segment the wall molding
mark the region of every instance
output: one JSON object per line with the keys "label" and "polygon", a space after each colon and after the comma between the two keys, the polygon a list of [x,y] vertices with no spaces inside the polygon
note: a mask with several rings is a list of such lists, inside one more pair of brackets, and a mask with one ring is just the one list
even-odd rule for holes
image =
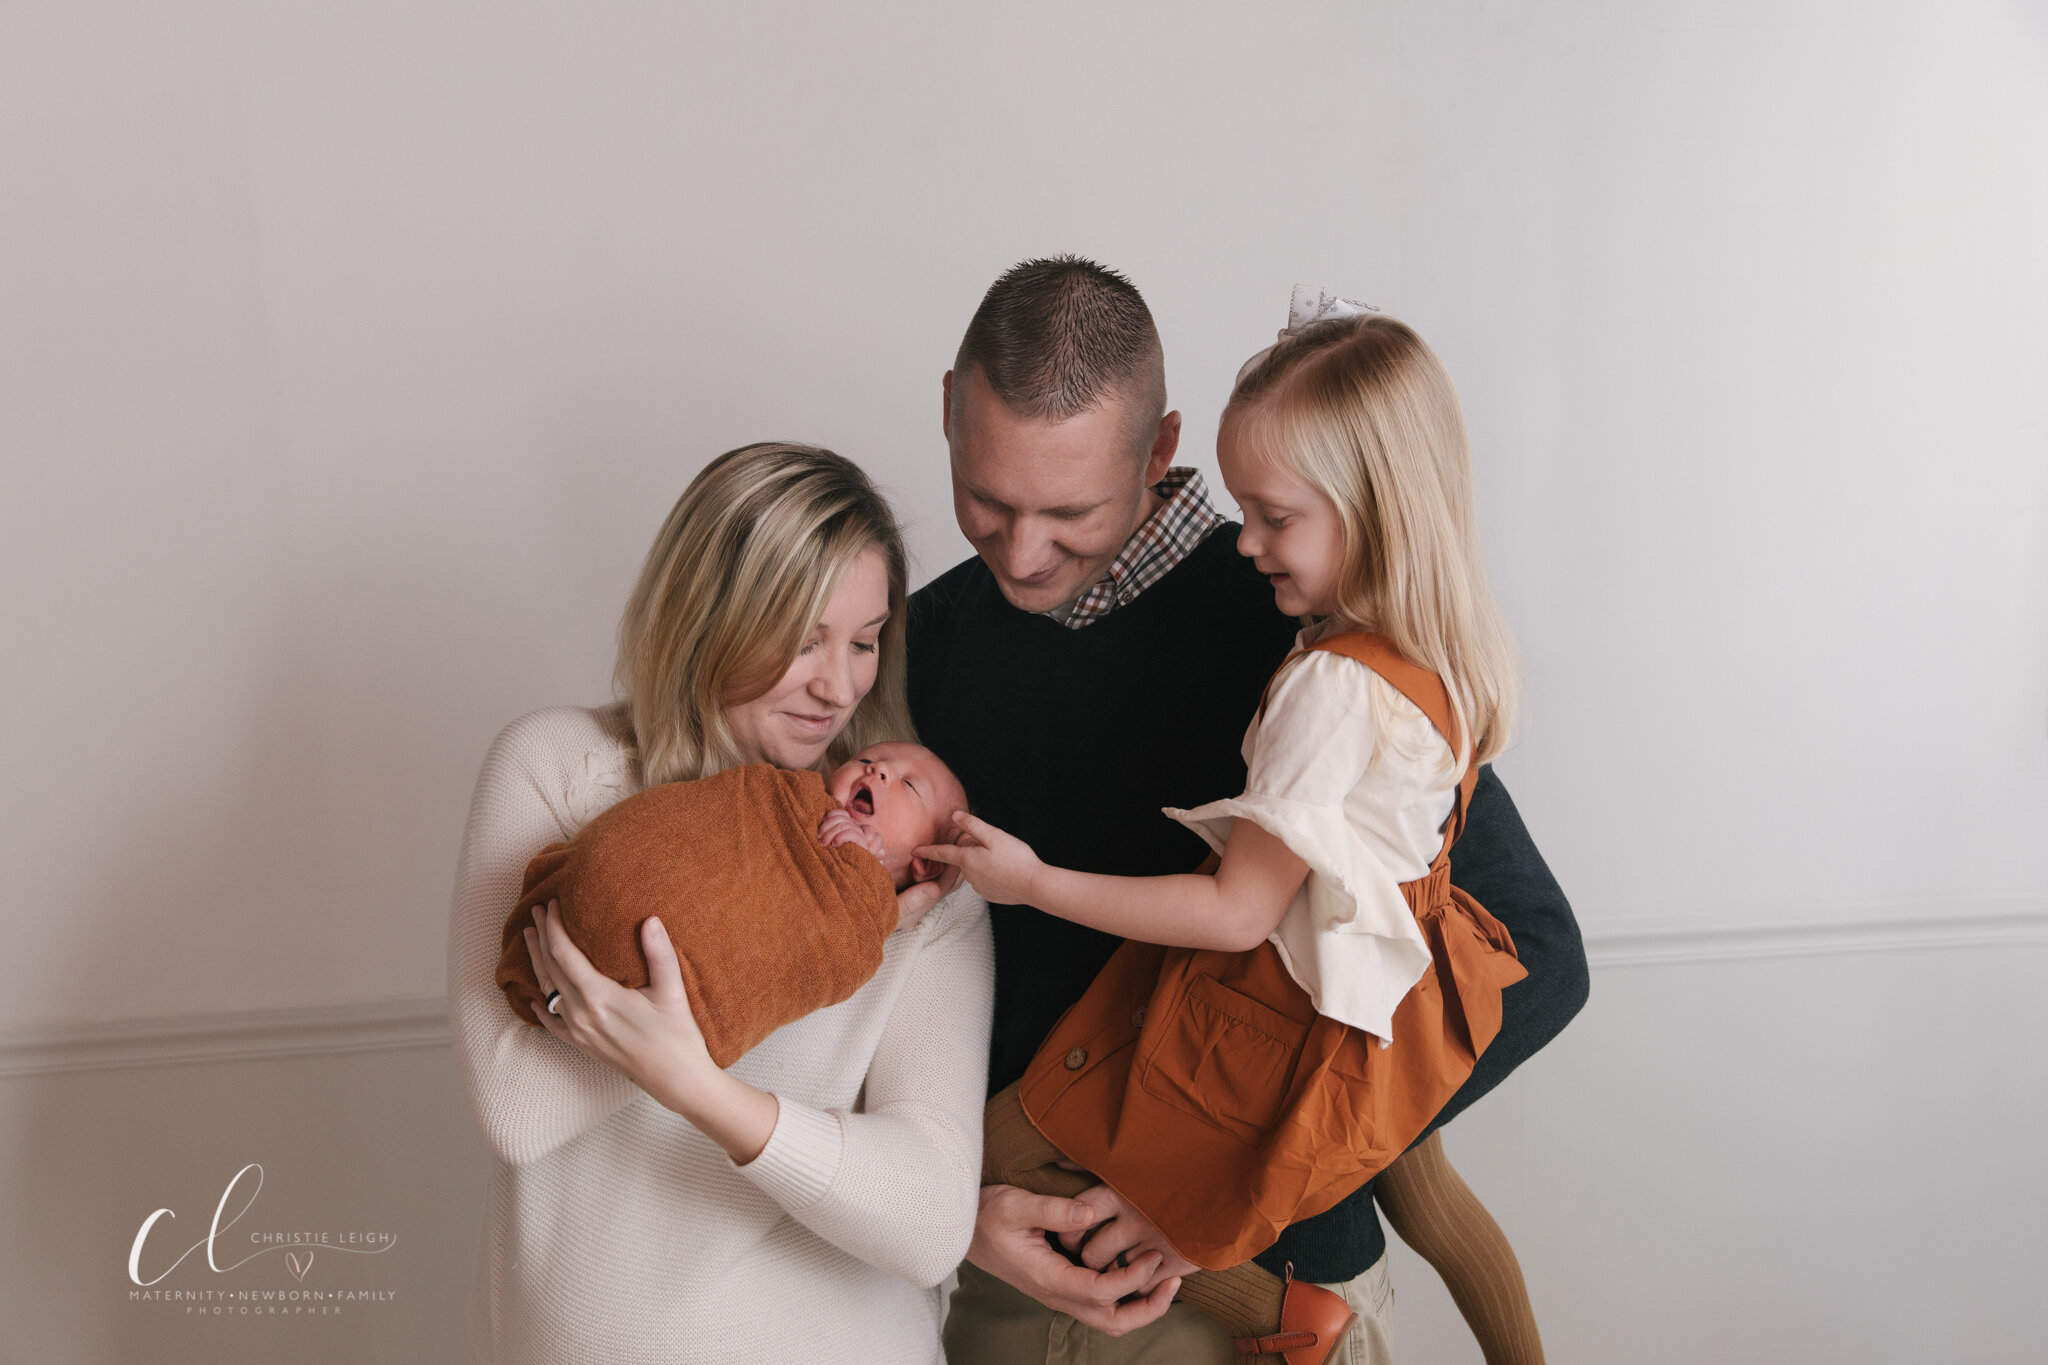
{"label": "wall molding", "polygon": [[[447,1046],[450,1034],[445,998],[432,996],[353,1003],[121,1020],[30,1025],[0,1031],[0,1078],[143,1067],[288,1058]],[[1584,923],[1588,960],[1595,970],[1732,962],[1806,956],[1956,949],[2048,943],[2048,898],[1997,898],[1974,901],[1980,908],[1961,914],[1928,906],[1863,907],[1817,916],[1810,911],[1735,923],[1706,923],[1698,916]]]}
{"label": "wall molding", "polygon": [[443,1046],[451,1042],[446,998],[431,996],[330,1005],[279,1008],[108,1021],[35,1025],[0,1031],[0,1077],[259,1059],[274,1059]]}
{"label": "wall molding", "polygon": [[1823,915],[1789,911],[1780,916],[1754,916],[1733,923],[1706,923],[1696,916],[1583,923],[1589,965],[1595,968],[1656,966],[1860,953],[1960,949],[2048,942],[2048,898],[2028,898],[1978,898],[1969,912],[1905,905],[1846,908]]}

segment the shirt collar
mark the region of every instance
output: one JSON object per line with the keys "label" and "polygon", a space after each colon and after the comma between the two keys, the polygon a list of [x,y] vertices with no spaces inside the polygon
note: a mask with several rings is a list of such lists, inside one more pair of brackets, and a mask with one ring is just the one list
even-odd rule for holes
{"label": "shirt collar", "polygon": [[1225,521],[1209,501],[1205,478],[1195,467],[1172,467],[1153,489],[1166,499],[1125,543],[1100,579],[1077,599],[1044,613],[1070,628],[1080,628],[1125,605],[1166,576]]}

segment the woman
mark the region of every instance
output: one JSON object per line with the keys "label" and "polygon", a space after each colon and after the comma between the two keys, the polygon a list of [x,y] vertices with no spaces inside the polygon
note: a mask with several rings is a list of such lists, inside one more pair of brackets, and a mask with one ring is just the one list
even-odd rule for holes
{"label": "woman", "polygon": [[925,914],[889,938],[881,971],[849,999],[780,1030],[722,1073],[709,1062],[666,934],[653,919],[642,930],[653,983],[631,991],[594,972],[551,919],[527,939],[542,989],[562,992],[544,1033],[511,1016],[492,975],[528,858],[643,785],[701,778],[745,762],[827,770],[873,741],[912,734],[903,693],[906,555],[888,506],[850,461],[811,447],[761,443],[721,455],[692,482],[658,534],[621,623],[616,680],[625,701],[605,710],[553,707],[512,722],[487,754],[468,820],[451,923],[450,990],[455,1036],[476,1111],[498,1157],[471,1313],[472,1358],[495,1362],[675,1362],[737,1359],[938,1362],[941,1307],[935,1287],[965,1255],[975,1217],[993,967],[985,904],[965,885],[941,900],[930,883],[905,892]]}

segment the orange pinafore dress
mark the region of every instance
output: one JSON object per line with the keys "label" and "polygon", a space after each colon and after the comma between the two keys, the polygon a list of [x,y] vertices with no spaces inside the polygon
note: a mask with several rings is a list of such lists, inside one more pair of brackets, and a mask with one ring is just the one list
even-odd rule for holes
{"label": "orange pinafore dress", "polygon": [[[1041,1045],[1018,1088],[1025,1115],[1060,1152],[1107,1183],[1153,1222],[1186,1258],[1209,1270],[1239,1265],[1272,1244],[1286,1226],[1329,1209],[1368,1181],[1410,1145],[1460,1086],[1501,1027],[1501,989],[1525,977],[1507,928],[1449,880],[1448,852],[1463,827],[1478,768],[1470,762],[1461,778],[1439,851],[1426,874],[1399,887],[1430,951],[1430,966],[1394,1010],[1390,1046],[1364,1031],[1317,1013],[1270,940],[1245,953],[1124,943]],[[1384,636],[1348,631],[1310,645],[1362,662],[1413,703],[1458,753],[1455,722],[1440,678],[1404,659]]]}

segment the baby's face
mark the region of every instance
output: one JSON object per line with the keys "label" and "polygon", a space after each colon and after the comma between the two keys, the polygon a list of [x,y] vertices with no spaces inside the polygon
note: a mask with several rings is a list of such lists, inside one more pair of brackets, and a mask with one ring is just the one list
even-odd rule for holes
{"label": "baby's face", "polygon": [[917,846],[950,841],[952,813],[968,806],[963,785],[937,756],[922,746],[905,742],[886,742],[866,748],[827,778],[827,793],[859,823],[877,832],[884,844],[883,864],[899,885],[927,879],[941,869],[911,855]]}

